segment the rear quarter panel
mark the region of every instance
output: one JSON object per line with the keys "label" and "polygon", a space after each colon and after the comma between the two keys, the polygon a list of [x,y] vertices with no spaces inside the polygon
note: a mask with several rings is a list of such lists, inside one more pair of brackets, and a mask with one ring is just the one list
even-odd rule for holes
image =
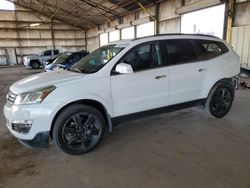
{"label": "rear quarter panel", "polygon": [[215,58],[208,60],[207,61],[208,70],[206,78],[205,77],[203,87],[202,89],[201,98],[207,98],[208,95],[210,91],[215,84],[222,79],[227,78],[231,78],[239,74],[240,72],[240,62],[237,55],[236,55],[231,47],[227,47],[229,48],[229,52]]}

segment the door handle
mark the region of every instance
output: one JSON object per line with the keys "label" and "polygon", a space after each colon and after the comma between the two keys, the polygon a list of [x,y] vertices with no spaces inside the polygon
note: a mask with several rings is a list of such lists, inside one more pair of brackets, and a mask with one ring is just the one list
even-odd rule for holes
{"label": "door handle", "polygon": [[166,78],[168,76],[166,75],[159,75],[154,78],[158,80],[161,79]]}
{"label": "door handle", "polygon": [[197,71],[201,72],[207,71],[207,68],[202,68]]}

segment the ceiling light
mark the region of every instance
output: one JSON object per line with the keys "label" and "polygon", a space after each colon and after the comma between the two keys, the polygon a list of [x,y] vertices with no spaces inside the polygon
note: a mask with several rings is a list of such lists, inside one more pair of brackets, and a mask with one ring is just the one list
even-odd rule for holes
{"label": "ceiling light", "polygon": [[33,27],[38,26],[41,24],[39,23],[34,23],[29,25],[31,26],[29,27]]}

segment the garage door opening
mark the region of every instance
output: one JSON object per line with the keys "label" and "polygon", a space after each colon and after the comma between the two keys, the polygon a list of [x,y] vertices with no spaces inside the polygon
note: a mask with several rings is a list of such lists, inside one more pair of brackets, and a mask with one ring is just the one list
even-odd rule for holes
{"label": "garage door opening", "polygon": [[181,17],[181,33],[196,34],[206,34],[216,36],[222,39],[223,37],[224,30],[225,12],[225,4],[221,4],[223,5],[220,5],[204,9],[184,14]]}
{"label": "garage door opening", "polygon": [[15,8],[14,3],[4,0],[0,0],[0,10],[15,10]]}

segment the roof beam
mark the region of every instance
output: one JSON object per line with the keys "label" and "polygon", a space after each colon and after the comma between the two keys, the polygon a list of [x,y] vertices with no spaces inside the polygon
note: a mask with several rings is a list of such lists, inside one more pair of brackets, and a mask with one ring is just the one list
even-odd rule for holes
{"label": "roof beam", "polygon": [[[78,19],[78,21],[84,24],[88,24],[87,25],[96,27],[98,24],[94,22],[89,19],[88,19],[83,15],[81,14],[75,15],[74,12],[68,11],[64,9],[60,9],[60,11],[64,14],[66,13],[66,16],[69,18],[74,17],[72,18]],[[52,5],[46,2],[45,4],[45,2],[41,2],[41,3],[45,5],[49,8],[55,8]],[[61,14],[57,15],[60,16],[65,17],[65,15],[60,15]],[[55,18],[57,17],[55,14]],[[41,1],[37,0],[39,2]],[[84,21],[87,20],[89,21]]]}
{"label": "roof beam", "polygon": [[119,15],[114,13],[110,10],[105,7],[102,6],[98,4],[93,2],[90,0],[89,1],[85,0],[79,0],[81,1],[89,5],[90,5],[90,6],[103,11],[110,14],[115,17],[117,18],[121,18],[120,17]]}
{"label": "roof beam", "polygon": [[[89,26],[89,23],[83,22],[84,21],[80,18],[73,15],[71,14],[73,13],[67,13],[67,16],[64,16],[60,15],[63,17],[67,17],[67,18],[71,17],[71,18],[76,20],[80,22],[86,26],[88,27],[86,28],[91,28],[91,26]],[[39,11],[33,8],[28,6],[22,2],[23,3],[18,3],[14,1],[10,0],[6,0],[9,1],[15,4],[16,5],[32,10],[34,15],[35,15],[36,11],[37,12]],[[87,29],[75,24],[72,24],[72,22],[69,22],[64,20],[57,17],[55,17],[56,19],[69,25],[83,29]],[[50,16],[48,15],[47,14],[43,12],[44,13],[40,13],[40,15],[42,15],[48,17]],[[47,4],[48,3],[43,3],[43,5],[50,6],[50,8],[54,8],[52,6]],[[43,22],[41,23],[45,23],[45,21],[40,19],[39,17],[39,19]],[[51,14],[51,10],[48,8],[50,12]],[[64,11],[63,11],[64,13],[66,12]],[[50,23],[49,21],[48,23]],[[95,24],[94,26],[96,26]]]}

